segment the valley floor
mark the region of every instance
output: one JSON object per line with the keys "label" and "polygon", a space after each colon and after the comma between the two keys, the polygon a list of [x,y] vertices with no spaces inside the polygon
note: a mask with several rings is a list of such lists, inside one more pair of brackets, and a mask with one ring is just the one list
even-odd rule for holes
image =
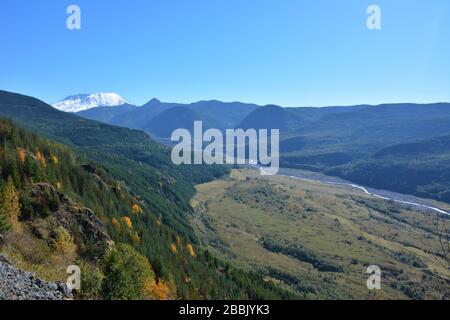
{"label": "valley floor", "polygon": [[[442,245],[448,246],[448,219],[433,212],[426,213],[350,189],[346,187],[279,176],[260,176],[256,169],[233,170],[226,178],[197,186],[197,193],[192,202],[195,214],[191,221],[204,247],[230,261],[237,266],[261,272],[265,278],[302,295],[307,299],[450,299],[450,269]],[[369,276],[366,272],[368,265],[378,265],[381,270],[381,290],[369,291],[365,283]]]}

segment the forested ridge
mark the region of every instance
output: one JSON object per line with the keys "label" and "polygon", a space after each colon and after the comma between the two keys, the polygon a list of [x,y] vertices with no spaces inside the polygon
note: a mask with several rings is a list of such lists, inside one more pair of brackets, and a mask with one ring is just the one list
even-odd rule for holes
{"label": "forested ridge", "polygon": [[[24,125],[26,130],[19,128],[9,120],[2,120],[1,192],[5,193],[8,185],[18,197],[19,212],[17,218],[17,225],[23,225],[27,235],[27,221],[53,215],[58,208],[58,200],[67,195],[75,202],[93,210],[115,244],[115,249],[106,250],[101,256],[86,244],[82,251],[77,246],[73,259],[92,271],[85,274],[92,275],[85,287],[94,288],[84,298],[137,298],[242,299],[293,298],[291,294],[262,279],[258,274],[240,271],[217,259],[197,246],[196,236],[187,222],[187,217],[191,212],[189,201],[194,192],[193,183],[207,181],[226,172],[226,168],[176,167],[171,164],[168,150],[156,144],[146,135],[138,131],[103,125],[71,115],[63,114],[32,98],[1,92],[8,99],[0,99],[0,114]],[[143,279],[153,279],[153,293],[148,295],[149,284],[137,293],[132,290],[126,294],[112,295],[111,277],[125,279],[133,274],[126,271],[128,264],[119,258],[127,254],[144,266],[143,278],[130,281],[139,282]],[[30,193],[38,183],[46,183],[56,190],[58,196],[34,198]],[[3,214],[1,219],[6,220],[2,233],[15,233],[7,214]],[[58,236],[70,240],[73,234]],[[59,141],[54,143],[46,136]]]}

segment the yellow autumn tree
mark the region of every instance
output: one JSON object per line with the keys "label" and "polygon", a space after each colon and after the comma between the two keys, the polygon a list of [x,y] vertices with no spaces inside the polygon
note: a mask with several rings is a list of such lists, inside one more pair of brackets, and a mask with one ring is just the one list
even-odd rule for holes
{"label": "yellow autumn tree", "polygon": [[19,218],[21,210],[18,193],[16,191],[14,183],[11,177],[9,176],[2,195],[3,206],[2,208],[3,212],[6,217],[7,221],[12,227],[13,231],[17,232],[21,231],[21,226],[19,222]]}
{"label": "yellow autumn tree", "polygon": [[178,251],[176,246],[177,245],[173,243],[172,245],[171,243],[170,249],[172,253],[177,254],[177,250]]}
{"label": "yellow autumn tree", "polygon": [[75,260],[76,256],[77,247],[72,236],[65,228],[61,227],[57,227],[54,231],[55,235],[51,243],[54,252],[58,255],[65,261],[69,262],[73,262]]}
{"label": "yellow autumn tree", "polygon": [[187,244],[186,247],[187,250],[192,257],[196,257],[196,254],[194,249],[192,245],[193,244]]}
{"label": "yellow autumn tree", "polygon": [[120,219],[126,224],[129,229],[132,229],[133,225],[131,219],[127,216],[125,216]]}
{"label": "yellow autumn tree", "polygon": [[53,163],[53,164],[57,165],[59,162],[59,160],[57,156],[53,155],[52,154],[51,158],[50,158]]}
{"label": "yellow autumn tree", "polygon": [[35,156],[36,158],[40,163],[43,167],[46,167],[46,160],[44,155],[43,155],[39,149],[36,149],[36,153]]}
{"label": "yellow autumn tree", "polygon": [[175,287],[161,279],[159,279],[155,281],[151,281],[151,282],[148,287],[148,293],[152,299],[159,300],[172,300],[176,299],[176,290],[174,290],[174,288]]}
{"label": "yellow autumn tree", "polygon": [[141,214],[143,211],[141,207],[139,205],[135,204],[134,204],[131,209],[134,214]]}
{"label": "yellow autumn tree", "polygon": [[26,151],[22,148],[17,148],[17,154],[18,158],[21,163],[24,163],[26,156]]}
{"label": "yellow autumn tree", "polygon": [[136,243],[140,243],[141,239],[141,238],[137,232],[135,232],[132,237],[133,241]]}

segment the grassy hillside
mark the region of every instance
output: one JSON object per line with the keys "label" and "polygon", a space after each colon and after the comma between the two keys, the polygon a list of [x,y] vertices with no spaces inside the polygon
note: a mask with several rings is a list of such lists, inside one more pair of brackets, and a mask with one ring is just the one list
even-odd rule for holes
{"label": "grassy hillside", "polygon": [[[438,234],[448,236],[449,231],[446,222],[433,213],[426,214],[360,193],[351,189],[292,179],[287,177],[261,177],[256,170],[233,170],[230,177],[197,186],[198,193],[192,201],[197,213],[191,221],[200,236],[202,245],[217,254],[231,260],[234,264],[264,274],[267,281],[272,281],[291,289],[307,298],[360,299],[372,298],[393,299],[434,299],[449,298],[450,275],[448,261],[443,257]],[[382,269],[382,290],[372,293],[367,288],[365,271],[368,265],[376,264]],[[443,234],[437,232],[436,224],[446,227]]]}

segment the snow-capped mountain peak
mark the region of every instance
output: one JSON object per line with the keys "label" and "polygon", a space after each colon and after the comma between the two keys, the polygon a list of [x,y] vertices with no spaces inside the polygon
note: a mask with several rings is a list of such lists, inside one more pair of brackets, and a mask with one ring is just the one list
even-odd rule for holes
{"label": "snow-capped mountain peak", "polygon": [[93,94],[80,94],[67,97],[61,101],[52,105],[53,107],[62,111],[69,112],[77,112],[97,107],[101,107],[110,106],[110,107],[117,106],[130,103],[126,99],[115,93],[95,93]]}

